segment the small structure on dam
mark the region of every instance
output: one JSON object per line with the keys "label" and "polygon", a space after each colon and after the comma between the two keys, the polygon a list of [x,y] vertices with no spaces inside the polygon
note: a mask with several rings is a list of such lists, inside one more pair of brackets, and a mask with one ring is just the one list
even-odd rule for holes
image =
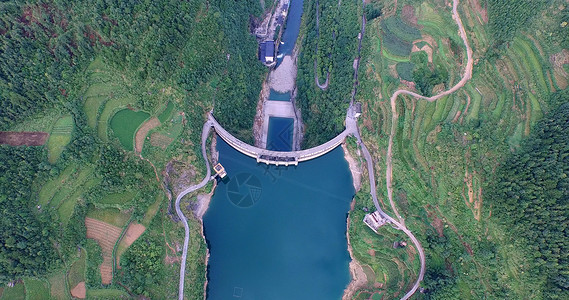
{"label": "small structure on dam", "polygon": [[214,166],[214,170],[218,176],[222,179],[227,175],[227,174],[224,168],[221,164],[222,163],[218,163],[218,164]]}

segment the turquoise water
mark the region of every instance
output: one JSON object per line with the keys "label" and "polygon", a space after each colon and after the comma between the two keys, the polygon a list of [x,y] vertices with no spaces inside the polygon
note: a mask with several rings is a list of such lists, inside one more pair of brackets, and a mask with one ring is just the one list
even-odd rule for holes
{"label": "turquoise water", "polygon": [[212,300],[224,299],[267,300],[340,299],[350,279],[348,264],[350,260],[347,250],[346,219],[354,192],[350,173],[341,148],[336,149],[322,157],[301,163],[296,167],[280,167],[261,165],[233,149],[218,138],[217,148],[220,154],[220,159],[231,180],[219,183],[204,219],[205,234],[210,251],[208,274],[207,299]]}
{"label": "turquoise water", "polygon": [[293,134],[294,124],[294,119],[290,118],[273,117],[269,117],[269,121],[267,137],[267,145],[266,149],[270,150],[279,151],[291,151],[292,149]]}
{"label": "turquoise water", "polygon": [[271,88],[268,100],[277,101],[290,101],[291,95],[291,93],[290,92],[280,93],[272,89]]}

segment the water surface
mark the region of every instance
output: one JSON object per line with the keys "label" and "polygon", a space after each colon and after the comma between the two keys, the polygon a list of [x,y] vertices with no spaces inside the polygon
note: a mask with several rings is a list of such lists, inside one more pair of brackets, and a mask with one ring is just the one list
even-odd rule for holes
{"label": "water surface", "polygon": [[274,117],[269,117],[269,121],[267,137],[267,145],[266,149],[270,150],[279,151],[292,151],[294,119],[290,118]]}
{"label": "water surface", "polygon": [[245,156],[218,139],[217,147],[220,154],[219,158],[228,173],[229,181],[219,183],[204,219],[205,234],[211,254],[208,269],[207,299],[214,300],[222,299],[267,300],[340,299],[350,279],[348,264],[350,260],[347,250],[346,219],[354,192],[350,172],[340,147],[320,158],[301,163],[296,167],[279,167],[257,164],[255,160]]}
{"label": "water surface", "polygon": [[[286,23],[285,29],[281,37],[281,40],[284,44],[279,45],[278,54],[291,55],[298,37],[301,21],[303,10],[303,0],[291,0],[287,18]],[[279,64],[282,60],[282,56],[278,61]]]}
{"label": "water surface", "polygon": [[270,92],[268,100],[275,101],[290,101],[291,95],[291,93],[290,92],[280,93],[272,89],[270,89]]}

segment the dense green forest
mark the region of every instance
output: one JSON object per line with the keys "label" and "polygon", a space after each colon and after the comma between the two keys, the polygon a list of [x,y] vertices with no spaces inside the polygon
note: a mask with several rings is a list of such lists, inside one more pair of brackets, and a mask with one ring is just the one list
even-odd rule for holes
{"label": "dense green forest", "polygon": [[497,216],[511,232],[515,236],[520,237],[534,256],[528,261],[535,265],[538,271],[534,276],[545,279],[544,296],[549,299],[569,299],[569,245],[569,180],[567,176],[569,168],[569,97],[566,96],[564,104],[535,126],[533,134],[524,143],[519,151],[510,155],[497,171],[497,180],[492,184],[488,193],[489,199],[495,207]]}
{"label": "dense green forest", "polygon": [[37,208],[29,204],[30,191],[34,180],[47,175],[50,169],[49,165],[42,162],[46,158],[45,150],[40,148],[0,146],[0,192],[0,205],[1,209],[0,228],[0,283],[5,283],[11,280],[25,276],[40,276],[58,266],[61,262],[53,246],[54,239],[48,217],[36,214]]}
{"label": "dense green forest", "polygon": [[[302,112],[302,117],[306,128],[302,147],[310,147],[324,143],[343,131],[345,114],[350,101],[353,82],[353,62],[357,54],[357,39],[361,24],[361,1],[317,1],[304,1],[303,28],[301,32],[302,37],[301,44],[302,50],[299,55],[297,82],[298,93],[296,100]],[[322,84],[329,72],[329,85],[326,90],[322,90],[315,85],[315,71]],[[316,15],[319,11],[319,31],[316,30]],[[313,67],[316,59],[317,65],[317,70]]]}
{"label": "dense green forest", "polygon": [[[149,232],[124,253],[124,271],[109,288],[132,291],[133,295],[155,290],[154,296],[169,293],[175,289],[159,283],[154,275],[152,281],[139,277],[142,269],[149,274],[164,261],[163,245],[157,237],[169,225],[175,237],[181,229],[163,215],[169,208],[154,203],[163,197],[158,175],[171,158],[182,160],[185,165],[199,154],[199,135],[207,111],[213,109],[218,121],[246,141],[252,141],[252,124],[259,93],[266,69],[256,60],[256,40],[250,33],[251,20],[263,13],[259,1],[120,1],[116,0],[82,1],[16,1],[0,2],[0,130],[36,130],[50,132],[54,120],[62,116],[72,119],[69,142],[53,162],[47,162],[46,147],[0,147],[0,202],[2,206],[0,245],[0,284],[33,276],[48,280],[51,271],[67,268],[76,261],[79,247],[87,251],[85,282],[90,289],[102,288],[99,267],[103,255],[98,243],[86,238],[85,216],[94,211],[122,218],[116,226],[126,226],[130,221],[145,222]],[[169,103],[176,107],[164,115],[163,136],[176,132],[167,150],[156,151],[145,147],[142,153],[149,155],[154,164],[123,148],[107,125],[101,127],[100,116],[106,115],[105,123],[120,109],[140,110],[156,116]],[[160,210],[158,226],[145,219],[151,205]],[[87,103],[93,99],[101,103],[89,112]],[[129,195],[121,202],[111,202],[121,195]],[[202,266],[195,278],[206,277]],[[188,286],[202,294],[204,288]],[[169,269],[168,278],[178,276]],[[130,264],[139,266],[143,269],[125,267]],[[151,242],[157,247],[148,247],[146,242]],[[203,252],[195,261],[202,261]],[[140,255],[153,258],[143,260]]]}

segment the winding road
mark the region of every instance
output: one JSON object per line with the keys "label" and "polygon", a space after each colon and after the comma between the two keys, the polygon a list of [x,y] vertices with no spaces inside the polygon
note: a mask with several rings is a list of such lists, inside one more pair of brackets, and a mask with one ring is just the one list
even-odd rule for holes
{"label": "winding road", "polygon": [[[398,118],[396,107],[397,96],[404,94],[431,102],[454,92],[463,87],[472,76],[473,60],[473,53],[468,43],[467,36],[457,10],[459,0],[453,0],[453,18],[457,24],[467,52],[467,62],[463,77],[457,84],[450,89],[432,97],[426,97],[405,89],[397,90],[390,98],[392,113],[392,121],[386,160],[386,188],[391,207],[396,216],[397,220],[383,212],[377,198],[377,190],[373,168],[373,160],[359,133],[357,125],[357,120],[354,116],[353,105],[348,109],[346,120],[346,128],[336,139],[343,139],[349,135],[354,135],[362,151],[367,164],[370,186],[370,192],[375,206],[381,215],[397,229],[403,231],[410,239],[418,250],[420,261],[420,270],[415,284],[401,299],[405,300],[410,298],[417,290],[424,277],[426,267],[424,251],[420,243],[404,223],[404,219],[399,213],[393,200],[392,175],[392,158],[393,138],[396,132],[396,125]],[[178,217],[182,220],[185,230],[184,246],[180,270],[179,293],[179,300],[184,300],[184,285],[187,250],[189,242],[189,227],[186,218],[180,208],[180,201],[186,195],[205,186],[212,179],[210,167],[206,151],[206,141],[212,126],[223,138],[223,129],[210,114],[210,118],[205,123],[202,130],[202,155],[206,165],[207,175],[199,184],[188,187],[177,196],[175,206]],[[361,47],[361,41],[365,27],[365,18],[362,25],[362,34],[359,40],[358,54]],[[357,79],[352,93],[352,105],[357,88]],[[330,147],[316,148],[311,153],[316,149],[328,152]],[[246,152],[253,149],[247,148],[239,151]],[[355,77],[359,69],[355,68]],[[252,150],[252,155],[257,154]],[[231,146],[239,150],[235,145]],[[330,145],[335,144],[329,141]]]}
{"label": "winding road", "polygon": [[180,202],[183,197],[188,194],[205,186],[209,181],[213,179],[211,175],[210,165],[207,158],[206,147],[206,142],[210,131],[212,127],[211,121],[207,121],[204,125],[202,131],[202,155],[204,159],[206,166],[207,173],[205,177],[199,184],[191,186],[179,193],[176,199],[175,204],[175,208],[178,216],[183,223],[185,230],[185,236],[182,256],[180,269],[179,290],[179,300],[184,300],[184,290],[185,272],[186,264],[187,252],[189,241],[189,226],[187,222],[187,219],[183,213],[180,208]]}
{"label": "winding road", "polygon": [[[450,89],[434,96],[428,97],[404,89],[398,90],[391,96],[390,101],[392,113],[392,119],[391,128],[386,159],[386,185],[389,202],[399,222],[388,216],[387,217],[396,227],[406,233],[413,242],[418,250],[421,263],[421,268],[416,282],[410,291],[405,294],[401,299],[405,300],[411,297],[419,287],[420,282],[422,281],[425,273],[425,257],[423,249],[418,241],[405,225],[404,219],[398,211],[393,200],[392,174],[393,138],[396,132],[398,116],[396,108],[396,101],[399,95],[404,94],[431,102],[435,101],[458,90],[463,87],[472,76],[473,60],[473,52],[469,45],[465,30],[457,10],[458,6],[459,0],[453,0],[453,18],[458,26],[460,35],[463,40],[467,54],[467,61],[463,77],[457,84]],[[357,135],[356,137],[360,143],[368,164],[368,168],[370,176],[370,184],[373,188],[372,193],[376,207],[378,206],[377,200],[375,194],[375,181],[373,175],[371,160],[369,153]]]}

